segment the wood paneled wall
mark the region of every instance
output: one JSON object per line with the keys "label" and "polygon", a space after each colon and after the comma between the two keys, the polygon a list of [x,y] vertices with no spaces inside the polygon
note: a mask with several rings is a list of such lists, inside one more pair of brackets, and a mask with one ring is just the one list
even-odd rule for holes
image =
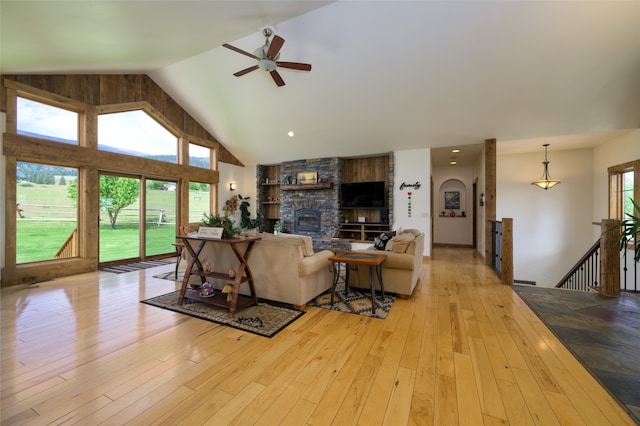
{"label": "wood paneled wall", "polygon": [[383,156],[363,157],[344,159],[344,165],[343,182],[359,182],[382,181],[388,181],[389,167],[389,155]]}

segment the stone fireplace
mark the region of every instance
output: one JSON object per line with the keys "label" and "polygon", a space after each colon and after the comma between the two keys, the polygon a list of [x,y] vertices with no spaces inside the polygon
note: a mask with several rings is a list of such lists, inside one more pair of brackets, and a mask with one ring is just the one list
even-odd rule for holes
{"label": "stone fireplace", "polygon": [[[394,170],[392,156],[380,155],[380,156],[345,159],[337,157],[289,161],[274,165],[258,165],[257,170],[257,191],[261,211],[268,222],[267,229],[277,220],[281,221],[285,233],[294,233],[308,236],[312,238],[315,250],[328,248],[337,251],[349,249],[352,237],[342,238],[341,225],[345,216],[351,216],[351,221],[358,211],[342,211],[340,204],[340,192],[341,184],[346,178],[348,182],[355,182],[371,180],[387,180],[389,184],[389,193],[392,194]],[[323,181],[315,183],[295,184],[299,173],[314,173]],[[392,197],[389,196],[389,214],[393,211]]]}
{"label": "stone fireplace", "polygon": [[316,249],[331,247],[332,240],[336,235],[341,222],[339,199],[339,190],[342,179],[343,160],[336,158],[324,158],[311,160],[300,160],[280,163],[280,180],[295,179],[298,173],[311,172],[316,172],[318,177],[322,179],[324,185],[298,185],[287,188],[284,184],[280,189],[281,198],[280,203],[280,216],[284,226],[285,232],[295,233],[312,237]]}

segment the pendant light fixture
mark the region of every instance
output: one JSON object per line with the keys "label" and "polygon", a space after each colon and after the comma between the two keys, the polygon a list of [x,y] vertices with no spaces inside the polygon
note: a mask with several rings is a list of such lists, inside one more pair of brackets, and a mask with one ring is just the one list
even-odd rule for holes
{"label": "pendant light fixture", "polygon": [[550,144],[544,144],[545,150],[545,161],[543,162],[544,170],[542,178],[538,180],[531,182],[532,185],[535,185],[542,189],[546,190],[556,185],[562,183],[558,180],[552,179],[549,174],[548,170],[548,166],[549,162],[547,156],[547,148]]}

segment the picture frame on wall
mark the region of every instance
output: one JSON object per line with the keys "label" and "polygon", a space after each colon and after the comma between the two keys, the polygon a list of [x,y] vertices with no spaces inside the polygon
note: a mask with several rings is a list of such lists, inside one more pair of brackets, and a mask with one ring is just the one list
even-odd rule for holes
{"label": "picture frame on wall", "polygon": [[316,184],[317,182],[317,172],[299,172],[297,175],[297,183],[302,185],[307,184]]}
{"label": "picture frame on wall", "polygon": [[444,191],[444,210],[455,210],[460,209],[460,191]]}

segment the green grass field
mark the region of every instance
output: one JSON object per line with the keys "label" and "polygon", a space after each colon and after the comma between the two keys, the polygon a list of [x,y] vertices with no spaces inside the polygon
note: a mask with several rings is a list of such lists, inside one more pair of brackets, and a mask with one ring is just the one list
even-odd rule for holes
{"label": "green grass field", "polygon": [[[66,185],[41,185],[23,186],[19,184],[17,188],[17,197],[24,219],[17,218],[16,254],[18,263],[24,263],[51,260],[76,227],[77,210],[67,195]],[[176,191],[148,190],[147,195],[146,240],[146,256],[174,252],[176,211]],[[138,202],[121,211],[114,229],[110,227],[107,212],[100,212],[100,262],[140,257],[140,227],[138,221]],[[190,205],[193,210],[199,212],[208,211],[208,194],[194,191],[190,193]],[[163,222],[158,226],[160,209],[165,209]],[[198,213],[199,221],[203,213]]]}

